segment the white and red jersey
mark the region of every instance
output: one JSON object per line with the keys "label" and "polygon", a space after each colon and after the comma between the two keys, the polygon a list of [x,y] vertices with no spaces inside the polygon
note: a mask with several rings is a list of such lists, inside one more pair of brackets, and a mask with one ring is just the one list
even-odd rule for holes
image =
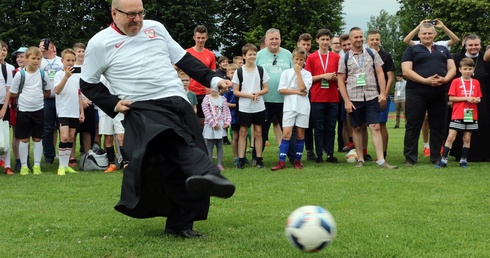
{"label": "white and red jersey", "polygon": [[[464,81],[461,77],[453,79],[448,94],[449,96],[462,97],[482,97],[481,89],[480,88],[480,84],[478,80],[472,78],[472,79],[468,81]],[[464,110],[468,108],[473,110],[473,119],[478,121],[478,109],[476,103],[469,103],[465,101],[460,102],[454,102],[452,110],[451,120],[462,120],[464,117]]]}
{"label": "white and red jersey", "polygon": [[89,83],[95,84],[100,82],[102,73],[110,84],[115,95],[122,99],[137,101],[143,101],[174,96],[179,96],[187,100],[187,95],[173,65],[179,61],[187,52],[177,43],[173,40],[166,29],[161,23],[150,20],[144,20],[142,29],[134,36],[127,36],[117,28],[114,24],[98,33],[89,41],[85,54],[85,58],[82,70],[81,79]]}

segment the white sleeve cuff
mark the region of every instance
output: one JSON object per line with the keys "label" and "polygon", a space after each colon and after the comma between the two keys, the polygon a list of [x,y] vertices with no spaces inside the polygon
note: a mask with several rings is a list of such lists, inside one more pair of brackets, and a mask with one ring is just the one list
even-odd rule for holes
{"label": "white sleeve cuff", "polygon": [[223,78],[217,77],[213,77],[212,81],[211,79],[211,83],[210,87],[212,90],[219,91],[218,87],[218,83],[222,80],[224,80]]}

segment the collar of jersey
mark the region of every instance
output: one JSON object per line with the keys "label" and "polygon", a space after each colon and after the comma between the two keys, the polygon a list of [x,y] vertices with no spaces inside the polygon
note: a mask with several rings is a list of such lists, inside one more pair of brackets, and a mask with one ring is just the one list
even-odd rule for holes
{"label": "collar of jersey", "polygon": [[120,30],[114,22],[112,22],[110,26],[117,32],[122,35],[126,35],[125,33]]}

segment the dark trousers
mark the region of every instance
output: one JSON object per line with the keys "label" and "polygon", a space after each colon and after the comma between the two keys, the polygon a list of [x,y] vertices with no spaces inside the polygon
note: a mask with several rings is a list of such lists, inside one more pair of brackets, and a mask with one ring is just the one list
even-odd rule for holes
{"label": "dark trousers", "polygon": [[334,153],[335,130],[338,112],[338,103],[330,102],[326,102],[322,103],[312,102],[311,105],[311,109],[313,116],[313,123],[316,153],[318,157],[322,157],[323,151],[325,151],[329,155]]}
{"label": "dark trousers", "polygon": [[430,130],[430,158],[431,162],[437,162],[441,159],[440,150],[445,140],[445,135],[447,124],[447,87],[432,87],[418,84],[411,87],[406,87],[406,100],[405,104],[406,110],[406,119],[407,123],[404,141],[404,155],[407,160],[415,163],[418,159],[418,145],[421,128],[427,111]]}
{"label": "dark trousers", "polygon": [[56,155],[55,146],[53,139],[53,135],[56,128],[56,107],[55,98],[48,98],[44,100],[44,125],[42,138],[43,148],[44,155],[45,159],[49,159],[52,161]]}

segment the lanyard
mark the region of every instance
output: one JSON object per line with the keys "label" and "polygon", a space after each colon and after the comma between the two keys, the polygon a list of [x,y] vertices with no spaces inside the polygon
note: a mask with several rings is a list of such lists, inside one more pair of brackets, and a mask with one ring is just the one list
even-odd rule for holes
{"label": "lanyard", "polygon": [[354,54],[352,58],[356,65],[362,70],[362,69],[364,62],[364,55],[363,51],[359,54],[360,56],[360,64],[359,64],[354,56],[355,56]]}
{"label": "lanyard", "polygon": [[462,77],[460,77],[463,87],[463,90],[465,97],[470,97],[472,96],[473,86],[472,80],[470,77],[470,87],[469,94],[467,94],[466,90],[466,86]]}
{"label": "lanyard", "polygon": [[318,49],[318,54],[320,59],[320,63],[321,62],[324,73],[326,73],[327,67],[328,69],[329,56],[329,52],[327,52],[326,57],[326,63],[324,64],[323,62],[322,55],[321,55],[319,50]]}
{"label": "lanyard", "polygon": [[52,69],[53,67],[52,68],[53,65],[56,61],[57,57],[56,56],[51,64],[47,58],[45,58],[50,68]]}

